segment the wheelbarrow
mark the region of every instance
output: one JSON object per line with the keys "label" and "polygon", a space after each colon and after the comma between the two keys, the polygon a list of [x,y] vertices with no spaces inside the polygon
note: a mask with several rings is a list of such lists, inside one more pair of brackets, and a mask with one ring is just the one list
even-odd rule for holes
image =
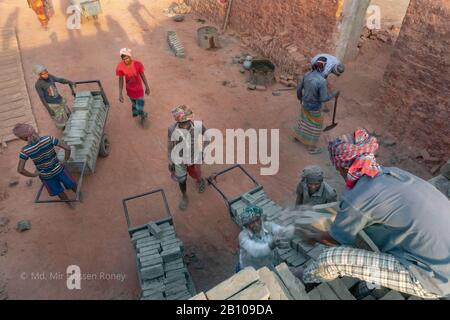
{"label": "wheelbarrow", "polygon": [[[44,184],[41,185],[38,191],[34,203],[51,203],[74,202],[79,202],[80,200],[81,188],[83,180],[86,175],[94,172],[95,168],[95,161],[92,165],[92,161],[88,161],[86,158],[75,160],[70,159],[64,167],[72,174],[80,174],[77,183],[77,190],[74,197],[67,200],[55,199],[41,199]],[[104,120],[101,124],[101,130],[100,141],[97,140],[96,146],[98,146],[97,154],[101,157],[108,157],[110,150],[110,144],[107,136],[104,132],[110,107],[109,102],[103,89],[101,82],[98,80],[89,80],[83,81],[74,82],[78,89],[80,85],[93,84],[97,86],[99,90],[91,90],[89,91],[93,98],[102,102],[104,107],[103,111],[105,115]],[[76,98],[77,94],[74,87],[70,86],[73,96]],[[71,110],[68,123],[74,115],[73,109]],[[67,144],[71,145],[66,141]]]}

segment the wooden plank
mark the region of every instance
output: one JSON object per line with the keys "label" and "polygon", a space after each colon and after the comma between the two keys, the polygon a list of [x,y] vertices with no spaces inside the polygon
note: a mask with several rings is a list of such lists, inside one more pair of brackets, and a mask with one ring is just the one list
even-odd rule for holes
{"label": "wooden plank", "polygon": [[275,268],[277,274],[281,280],[295,300],[310,300],[305,290],[303,283],[292,274],[288,267],[286,263],[282,263]]}
{"label": "wooden plank", "polygon": [[25,109],[23,108],[19,108],[6,112],[0,113],[0,121],[6,121],[8,120],[20,118],[25,116]]}
{"label": "wooden plank", "polygon": [[270,296],[270,293],[268,287],[267,289],[267,285],[259,281],[255,282],[255,283],[236,294],[227,300],[250,300],[254,301],[263,300],[268,300]]}
{"label": "wooden plank", "polygon": [[270,293],[269,300],[289,300],[293,299],[286,287],[284,285],[282,281],[275,273],[271,271],[266,267],[265,267],[258,270],[259,277],[261,282],[265,283]]}
{"label": "wooden plank", "polygon": [[209,300],[225,300],[231,297],[237,293],[259,280],[259,276],[254,268],[249,267],[242,270],[233,276],[218,285],[205,293]]}

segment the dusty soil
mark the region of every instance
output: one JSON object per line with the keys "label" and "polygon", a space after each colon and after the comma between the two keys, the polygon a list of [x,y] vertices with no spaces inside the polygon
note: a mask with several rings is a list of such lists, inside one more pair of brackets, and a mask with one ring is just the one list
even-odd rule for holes
{"label": "dusty soil", "polygon": [[[259,176],[259,165],[246,166],[273,199],[284,204],[292,203],[299,173],[305,165],[319,163],[327,170],[327,176],[338,189],[342,189],[342,184],[328,164],[325,154],[313,157],[289,138],[290,129],[300,109],[293,92],[285,92],[279,97],[273,96],[270,90],[263,92],[247,91],[245,76],[239,73],[239,66],[232,63],[233,57],[246,51],[233,36],[224,35],[223,48],[215,51],[201,50],[196,43],[196,29],[202,25],[190,14],[182,24],[174,22],[163,14],[163,10],[172,1],[122,1],[102,0],[104,11],[97,24],[90,21],[84,22],[80,31],[68,31],[65,27],[65,9],[70,1],[54,1],[56,12],[47,31],[40,29],[35,15],[26,5],[26,1],[7,0],[0,2],[0,27],[16,26],[30,96],[40,133],[60,136],[40,102],[34,90],[35,76],[30,72],[34,63],[45,63],[53,74],[73,80],[100,79],[112,104],[106,129],[113,147],[109,158],[98,160],[96,173],[84,180],[83,189],[88,197],[73,211],[60,204],[34,204],[33,200],[40,185],[38,180],[27,186],[28,179],[16,173],[18,151],[24,143],[14,140],[0,155],[0,217],[10,218],[9,225],[0,227],[0,241],[7,243],[8,250],[0,259],[0,296],[16,299],[136,299],[138,294],[138,282],[133,251],[128,237],[121,199],[157,188],[165,189],[179,237],[185,242],[186,252],[194,254],[200,260],[189,267],[198,290],[206,290],[232,274],[236,261],[238,228],[232,221],[220,195],[210,187],[201,196],[194,190],[192,179],[188,182],[190,206],[186,213],[178,210],[179,190],[168,174],[166,144],[167,128],[172,121],[170,110],[177,104],[188,104],[193,108],[196,118],[204,120],[206,126],[212,128],[280,128],[280,170],[276,176]],[[354,129],[356,125],[367,126],[383,134],[383,127],[372,115],[372,108],[391,49],[389,45],[375,41],[367,41],[362,48],[360,57],[348,67],[346,74],[332,84],[343,91],[336,120],[340,123],[331,135],[343,134]],[[150,112],[150,127],[142,128],[131,117],[129,103],[119,104],[115,65],[119,62],[118,50],[124,46],[133,48],[135,58],[144,63],[152,91],[145,108]],[[132,212],[135,223],[146,221],[147,217],[157,218],[164,215],[159,197],[134,204]],[[79,265],[83,273],[94,278],[82,283],[82,290],[67,290],[65,279],[58,276],[65,274],[68,265]],[[176,30],[186,49],[186,59],[175,58],[166,45],[167,30]],[[217,179],[218,183],[228,188],[235,185],[247,188],[240,175]],[[32,221],[32,229],[19,234],[15,229],[16,222],[25,219]],[[381,149],[380,158],[391,164],[391,149]],[[227,166],[204,166],[204,174],[209,175]],[[105,274],[124,274],[125,280],[105,279]],[[234,81],[236,88],[221,85],[224,80]],[[17,180],[19,184],[9,188],[9,183]],[[69,93],[66,87],[62,92],[68,98]]]}

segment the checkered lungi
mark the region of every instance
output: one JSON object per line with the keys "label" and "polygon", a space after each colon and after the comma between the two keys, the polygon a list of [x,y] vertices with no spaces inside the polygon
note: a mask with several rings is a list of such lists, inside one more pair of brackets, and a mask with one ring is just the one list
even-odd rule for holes
{"label": "checkered lungi", "polygon": [[409,271],[391,254],[371,252],[366,250],[352,248],[343,246],[338,247],[328,248],[323,251],[315,262],[310,265],[304,272],[303,279],[304,283],[317,283],[330,281],[340,276],[344,276],[356,278],[370,283],[388,288],[408,294],[424,298],[439,298],[435,294],[427,292]]}

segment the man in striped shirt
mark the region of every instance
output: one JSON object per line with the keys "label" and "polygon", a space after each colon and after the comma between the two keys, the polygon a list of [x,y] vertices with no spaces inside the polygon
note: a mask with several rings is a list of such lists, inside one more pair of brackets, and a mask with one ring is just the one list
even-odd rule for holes
{"label": "man in striped shirt", "polygon": [[[29,177],[39,177],[49,192],[50,196],[57,196],[62,200],[70,200],[63,189],[70,189],[75,193],[77,190],[77,184],[63,165],[58,159],[55,151],[54,146],[59,146],[65,150],[64,162],[70,158],[70,147],[56,138],[51,136],[39,136],[36,132],[33,127],[27,124],[18,124],[13,128],[13,132],[19,139],[29,142],[21,150],[19,157],[18,172],[23,175]],[[25,169],[26,161],[31,158],[36,167],[36,171],[33,174]],[[72,207],[71,203],[67,202],[68,206]]]}

